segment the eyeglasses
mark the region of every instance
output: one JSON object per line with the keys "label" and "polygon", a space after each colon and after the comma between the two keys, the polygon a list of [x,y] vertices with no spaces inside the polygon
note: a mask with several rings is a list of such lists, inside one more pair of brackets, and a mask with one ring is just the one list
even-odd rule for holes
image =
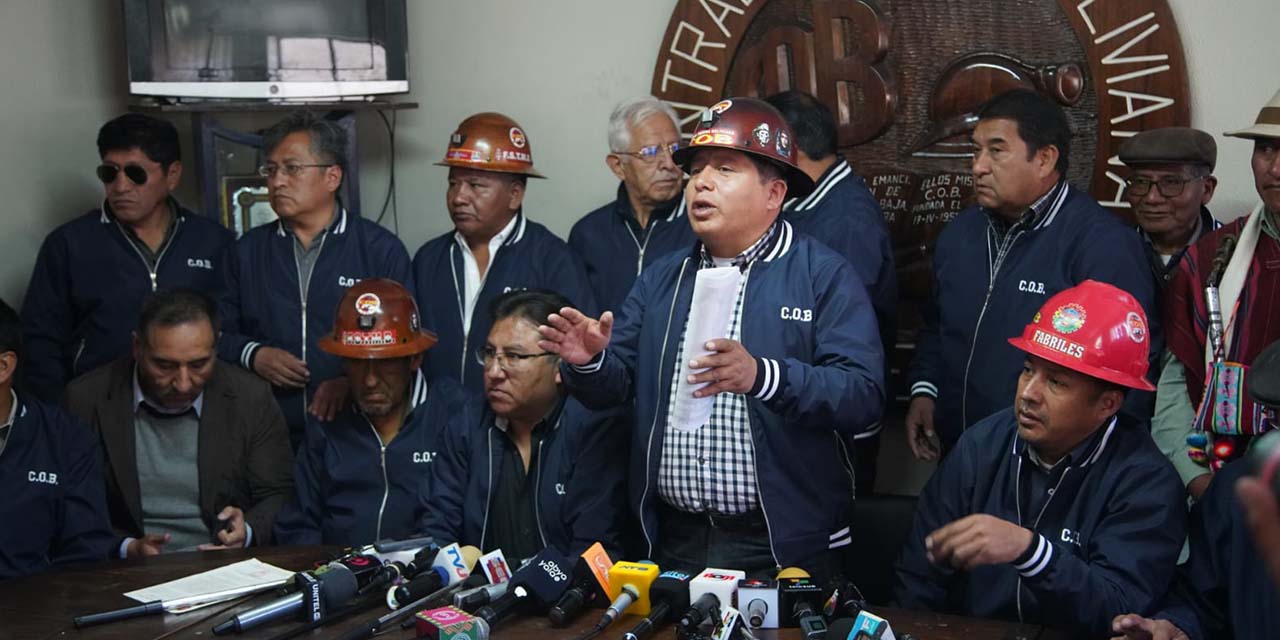
{"label": "eyeglasses", "polygon": [[1171,176],[1163,176],[1157,180],[1153,180],[1139,176],[1132,176],[1126,182],[1129,193],[1138,196],[1145,196],[1150,192],[1152,185],[1156,185],[1161,196],[1168,198],[1178,197],[1184,190],[1187,183],[1204,179],[1204,176],[1187,179]]}
{"label": "eyeglasses", "polygon": [[146,169],[141,166],[132,164],[121,167],[115,165],[103,164],[96,168],[97,177],[101,180],[104,185],[112,184],[116,179],[122,170],[126,177],[135,185],[141,186],[147,182],[148,176]]}
{"label": "eyeglasses", "polygon": [[523,354],[507,352],[499,352],[488,346],[475,350],[475,358],[477,362],[487,369],[492,363],[496,361],[500,369],[509,372],[521,368],[533,359],[548,356],[553,356],[557,355],[549,352],[533,354]]}
{"label": "eyeglasses", "polygon": [[616,154],[625,155],[636,157],[646,162],[653,162],[657,160],[664,150],[670,155],[672,155],[684,146],[678,142],[674,143],[651,145],[640,148],[638,151],[615,151]]}
{"label": "eyeglasses", "polygon": [[335,163],[317,164],[302,164],[288,163],[283,165],[269,164],[262,165],[258,169],[258,174],[263,177],[271,178],[275,176],[278,172],[283,171],[284,175],[290,178],[296,177],[306,168],[325,168],[335,166]]}

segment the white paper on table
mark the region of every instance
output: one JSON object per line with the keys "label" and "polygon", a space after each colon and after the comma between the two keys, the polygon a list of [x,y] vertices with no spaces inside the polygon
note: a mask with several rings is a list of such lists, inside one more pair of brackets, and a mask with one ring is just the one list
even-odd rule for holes
{"label": "white paper on table", "polygon": [[692,393],[710,383],[693,384],[688,382],[688,375],[706,370],[690,370],[687,363],[694,358],[710,354],[705,348],[705,343],[710,340],[725,338],[730,327],[730,321],[743,275],[737,266],[701,269],[697,272],[691,305],[683,341],[683,362],[678,363],[677,385],[675,399],[669,413],[670,424],[677,429],[688,431],[696,430],[709,421],[715,397],[694,398]]}
{"label": "white paper on table", "polygon": [[[182,599],[189,599],[211,594],[229,593],[222,600],[234,598],[259,588],[264,589],[284,584],[293,578],[295,573],[260,561],[254,558],[149,587],[125,593],[125,596],[141,602],[162,601],[166,602]],[[192,610],[195,606],[186,606],[183,611]],[[202,601],[199,605],[211,604]]]}

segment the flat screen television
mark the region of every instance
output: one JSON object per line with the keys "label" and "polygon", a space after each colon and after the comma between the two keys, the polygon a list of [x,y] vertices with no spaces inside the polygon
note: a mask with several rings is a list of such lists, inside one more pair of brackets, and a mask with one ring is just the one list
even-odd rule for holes
{"label": "flat screen television", "polygon": [[122,0],[131,94],[201,99],[345,99],[408,91],[406,0]]}

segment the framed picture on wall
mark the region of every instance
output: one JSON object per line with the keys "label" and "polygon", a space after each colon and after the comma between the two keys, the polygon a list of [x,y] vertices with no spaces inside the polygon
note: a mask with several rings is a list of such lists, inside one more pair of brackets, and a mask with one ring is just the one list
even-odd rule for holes
{"label": "framed picture on wall", "polygon": [[265,177],[254,175],[248,176],[225,176],[221,177],[220,206],[222,223],[239,237],[252,228],[275,221],[278,217],[270,206]]}

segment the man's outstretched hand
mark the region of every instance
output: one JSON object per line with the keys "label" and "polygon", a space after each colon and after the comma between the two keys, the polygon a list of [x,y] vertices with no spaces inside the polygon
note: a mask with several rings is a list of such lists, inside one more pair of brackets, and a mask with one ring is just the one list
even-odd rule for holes
{"label": "man's outstretched hand", "polygon": [[538,347],[558,355],[563,360],[572,365],[584,365],[590,362],[608,346],[613,324],[613,314],[607,310],[597,321],[570,307],[566,307],[548,316],[546,324],[539,326],[538,330],[543,339],[538,342]]}

